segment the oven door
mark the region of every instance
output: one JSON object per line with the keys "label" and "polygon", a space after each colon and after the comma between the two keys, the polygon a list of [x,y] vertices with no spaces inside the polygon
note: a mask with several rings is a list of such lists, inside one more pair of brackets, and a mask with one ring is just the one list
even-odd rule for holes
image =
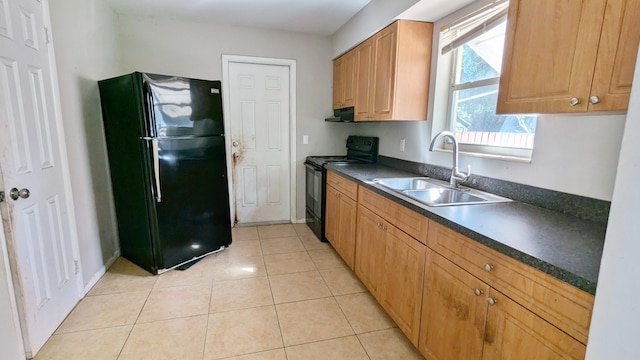
{"label": "oven door", "polygon": [[308,163],[305,163],[306,171],[306,210],[307,222],[309,226],[318,237],[320,239],[322,239],[322,183],[323,183],[322,168],[317,167]]}

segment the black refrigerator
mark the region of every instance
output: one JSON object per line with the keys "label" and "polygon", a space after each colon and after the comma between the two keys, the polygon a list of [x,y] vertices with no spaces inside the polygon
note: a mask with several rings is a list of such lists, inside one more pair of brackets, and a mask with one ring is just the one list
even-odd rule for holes
{"label": "black refrigerator", "polygon": [[100,93],[105,133],[122,256],[155,275],[176,267],[187,267],[202,257],[221,250],[231,244],[231,228],[220,81],[210,81],[137,72],[98,82]]}

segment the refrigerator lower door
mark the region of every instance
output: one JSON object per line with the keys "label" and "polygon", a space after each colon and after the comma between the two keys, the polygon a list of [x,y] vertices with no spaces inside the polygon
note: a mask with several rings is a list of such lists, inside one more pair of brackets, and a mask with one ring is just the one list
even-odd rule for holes
{"label": "refrigerator lower door", "polygon": [[159,175],[156,186],[161,191],[162,197],[156,199],[157,225],[159,237],[159,247],[156,251],[159,271],[172,268],[198,258],[227,246],[231,243],[231,228],[224,137],[219,136],[172,139],[168,138],[157,138]]}

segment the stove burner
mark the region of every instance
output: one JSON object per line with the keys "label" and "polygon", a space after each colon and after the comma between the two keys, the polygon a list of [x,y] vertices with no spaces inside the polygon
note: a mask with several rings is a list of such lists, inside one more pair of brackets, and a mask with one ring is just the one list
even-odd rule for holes
{"label": "stove burner", "polygon": [[323,167],[326,163],[334,163],[338,162],[343,163],[362,162],[356,159],[351,159],[346,156],[308,156],[306,159],[306,163],[310,163],[315,166],[319,167]]}

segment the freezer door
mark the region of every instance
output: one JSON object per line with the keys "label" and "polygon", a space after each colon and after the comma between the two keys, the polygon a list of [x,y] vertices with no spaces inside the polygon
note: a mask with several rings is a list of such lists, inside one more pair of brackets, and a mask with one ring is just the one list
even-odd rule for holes
{"label": "freezer door", "polygon": [[145,83],[146,100],[154,128],[153,137],[178,137],[199,136],[220,135],[224,133],[223,122],[221,87],[220,81],[211,81],[150,74],[143,74],[143,79]]}
{"label": "freezer door", "polygon": [[156,208],[160,247],[158,255],[162,262],[158,267],[167,269],[218,249],[231,243],[231,229],[224,138],[220,136],[175,139],[165,138],[157,138],[158,160],[157,192],[162,196],[156,196]]}
{"label": "freezer door", "polygon": [[142,84],[139,73],[127,75],[105,80],[99,82],[105,137],[108,153],[112,190],[118,225],[118,232],[121,254],[141,267],[155,274],[157,269],[154,253],[156,246],[156,230],[152,225],[155,218],[155,202],[152,198],[151,145],[149,141],[140,140],[140,137],[147,136],[146,122],[142,92]]}

